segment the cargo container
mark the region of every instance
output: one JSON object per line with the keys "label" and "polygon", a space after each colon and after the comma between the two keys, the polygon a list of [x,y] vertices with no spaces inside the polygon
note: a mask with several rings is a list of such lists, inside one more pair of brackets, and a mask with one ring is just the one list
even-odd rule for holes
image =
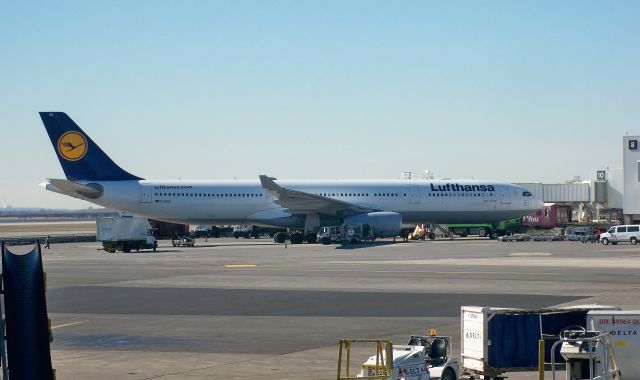
{"label": "cargo container", "polygon": [[640,368],[638,365],[640,362],[640,310],[630,311],[608,311],[599,310],[595,311],[590,311],[587,315],[587,329],[591,331],[610,332],[612,342],[614,347],[615,359],[620,369],[625,380],[640,380]]}
{"label": "cargo container", "polygon": [[[506,372],[529,371],[536,370],[538,365],[538,340],[545,338],[545,362],[551,362],[551,347],[558,338],[561,331],[568,327],[577,325],[585,327],[588,312],[594,309],[614,310],[618,308],[607,306],[589,305],[563,308],[531,310],[505,308],[461,306],[461,365],[467,374],[475,377],[483,375],[485,379],[500,377]],[[560,358],[558,346],[555,358]]]}

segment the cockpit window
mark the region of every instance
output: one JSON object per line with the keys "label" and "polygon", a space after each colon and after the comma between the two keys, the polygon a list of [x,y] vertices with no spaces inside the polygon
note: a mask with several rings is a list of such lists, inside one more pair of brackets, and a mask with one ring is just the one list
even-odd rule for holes
{"label": "cockpit window", "polygon": [[532,195],[532,193],[528,191],[523,191],[522,195],[525,197],[531,197]]}

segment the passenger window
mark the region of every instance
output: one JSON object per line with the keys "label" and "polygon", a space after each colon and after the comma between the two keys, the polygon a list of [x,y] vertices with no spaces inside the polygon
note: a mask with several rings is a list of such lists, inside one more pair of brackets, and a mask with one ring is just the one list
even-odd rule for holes
{"label": "passenger window", "polygon": [[625,227],[618,227],[617,230],[618,233],[625,232],[627,231],[627,228]]}
{"label": "passenger window", "polygon": [[631,226],[627,228],[627,232],[636,232],[640,231],[640,226]]}

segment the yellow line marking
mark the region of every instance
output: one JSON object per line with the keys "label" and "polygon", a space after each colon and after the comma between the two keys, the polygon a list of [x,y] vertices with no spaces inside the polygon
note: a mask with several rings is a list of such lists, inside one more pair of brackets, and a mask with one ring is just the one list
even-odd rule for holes
{"label": "yellow line marking", "polygon": [[245,268],[256,267],[256,265],[254,264],[228,264],[223,266],[226,268]]}
{"label": "yellow line marking", "polygon": [[89,321],[77,321],[79,322],[74,322],[61,325],[55,326],[54,326],[51,328],[52,330],[64,327],[72,326],[73,325],[83,324]]}

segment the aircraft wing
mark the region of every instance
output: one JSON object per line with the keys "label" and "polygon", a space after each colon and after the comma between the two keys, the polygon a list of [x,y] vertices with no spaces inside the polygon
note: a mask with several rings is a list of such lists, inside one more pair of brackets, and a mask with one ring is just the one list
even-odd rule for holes
{"label": "aircraft wing", "polygon": [[342,201],[327,197],[282,187],[275,182],[275,178],[264,175],[259,176],[263,188],[273,195],[276,199],[275,202],[285,208],[288,213],[295,214],[302,214],[315,213],[336,216],[347,216],[367,212],[382,211],[372,207],[364,206]]}

